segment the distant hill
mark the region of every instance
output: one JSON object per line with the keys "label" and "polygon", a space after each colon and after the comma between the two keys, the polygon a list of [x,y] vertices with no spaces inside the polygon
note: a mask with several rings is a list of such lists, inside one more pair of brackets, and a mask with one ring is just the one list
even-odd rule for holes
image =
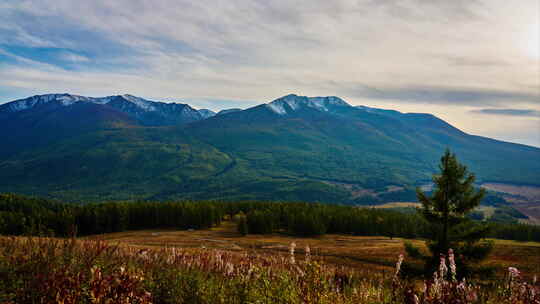
{"label": "distant hill", "polygon": [[337,97],[305,97],[292,94],[245,110],[237,109],[216,113],[206,110],[196,110],[186,104],[170,104],[150,101],[128,95],[93,98],[64,94],[36,96],[0,105],[0,135],[4,138],[0,155],[0,192],[10,191],[28,194],[47,195],[65,200],[152,199],[291,200],[348,203],[373,203],[414,200],[414,186],[427,182],[436,170],[439,158],[448,146],[476,175],[480,181],[540,185],[540,149],[467,134],[431,114],[408,113],[365,107],[354,107]]}

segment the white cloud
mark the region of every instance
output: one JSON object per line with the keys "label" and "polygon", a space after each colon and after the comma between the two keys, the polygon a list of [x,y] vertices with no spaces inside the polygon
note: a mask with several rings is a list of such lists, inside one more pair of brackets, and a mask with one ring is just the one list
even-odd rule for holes
{"label": "white cloud", "polygon": [[[484,108],[492,96],[496,106],[519,104],[523,108],[539,109],[534,97],[539,95],[539,62],[527,48],[527,38],[533,39],[530,25],[538,22],[538,0],[521,0],[519,5],[503,0],[431,0],[412,0],[264,1],[250,0],[228,1],[118,0],[112,1],[22,0],[0,4],[0,44],[16,44],[34,47],[46,46],[72,50],[64,55],[74,64],[96,64],[83,69],[67,70],[27,62],[21,65],[15,63],[0,65],[0,77],[7,80],[1,85],[36,92],[64,91],[95,96],[126,92],[147,97],[189,97],[193,100],[219,99],[268,101],[288,93],[308,95],[338,95],[355,104],[386,105],[391,101],[394,108],[422,111],[429,105],[444,117],[444,104],[456,104],[459,109],[457,124],[473,132],[483,132],[481,127],[476,128],[466,121],[471,117],[470,108]],[[483,124],[491,124],[488,117],[482,116]],[[457,102],[458,97],[471,98]]]}
{"label": "white cloud", "polygon": [[63,52],[59,54],[59,58],[62,60],[74,63],[89,62],[90,60],[88,57],[70,52]]}

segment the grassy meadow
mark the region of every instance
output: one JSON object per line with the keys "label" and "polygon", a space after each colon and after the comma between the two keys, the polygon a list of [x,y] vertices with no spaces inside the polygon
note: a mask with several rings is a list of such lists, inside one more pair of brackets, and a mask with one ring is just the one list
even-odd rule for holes
{"label": "grassy meadow", "polygon": [[3,193],[0,197],[0,240],[0,303],[288,303],[425,303],[539,303],[540,288],[536,275],[540,273],[540,242],[515,241],[516,239],[538,240],[538,227],[516,224],[490,224],[495,234],[515,240],[493,239],[494,250],[487,260],[477,268],[489,270],[462,279],[459,253],[448,252],[448,258],[442,258],[435,274],[423,275],[422,265],[405,254],[405,244],[411,243],[426,252],[424,241],[429,235],[426,224],[417,214],[406,214],[383,209],[318,204],[245,202],[229,203],[207,202],[113,202],[98,204],[72,205]]}
{"label": "grassy meadow", "polygon": [[[420,240],[374,236],[359,236],[336,234],[328,234],[317,237],[305,238],[276,233],[269,235],[250,234],[245,236],[240,235],[236,229],[236,224],[231,221],[224,221],[220,226],[202,230],[149,230],[133,231],[96,235],[82,238],[88,240],[103,240],[114,244],[127,245],[143,248],[162,248],[166,247],[181,248],[199,248],[214,249],[235,252],[253,252],[261,254],[283,254],[288,252],[290,244],[294,242],[297,246],[296,252],[301,260],[305,252],[305,247],[310,246],[311,255],[319,258],[329,264],[348,267],[357,271],[368,269],[386,272],[393,272],[398,255],[405,252],[404,242],[410,242],[425,249],[424,242]],[[532,278],[536,274],[540,275],[540,242],[523,242],[493,239],[494,243],[494,250],[485,264],[496,268],[498,275],[504,276],[508,267],[515,267],[521,270],[524,276]]]}
{"label": "grassy meadow", "polygon": [[[233,222],[225,221],[218,227],[198,230],[143,230],[96,235],[80,238],[0,237],[0,303],[274,303],[540,303],[539,286],[534,274],[539,273],[540,243],[495,240],[495,248],[487,263],[498,268],[495,279],[478,278],[460,281],[452,279],[452,265],[443,268],[432,278],[411,277],[407,272],[408,257],[402,255],[404,240],[399,238],[334,235],[306,238],[293,237],[281,234],[240,236]],[[509,266],[516,267],[521,273],[507,272]],[[418,246],[422,241],[412,240]]]}

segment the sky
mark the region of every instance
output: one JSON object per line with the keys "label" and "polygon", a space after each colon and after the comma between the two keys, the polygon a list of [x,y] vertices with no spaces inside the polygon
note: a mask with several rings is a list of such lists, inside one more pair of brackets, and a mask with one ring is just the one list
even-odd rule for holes
{"label": "sky", "polygon": [[404,112],[426,112],[434,114],[466,132],[540,147],[540,72],[539,27],[540,1],[536,0],[305,0],[220,0],[206,1],[162,0],[147,1],[139,0],[1,0],[0,5],[0,103],[37,94],[68,93],[89,96],[103,96],[127,93],[153,100],[186,102],[195,107],[216,110],[228,108],[246,108],[292,93],[309,96],[339,96],[351,104],[398,110]]}

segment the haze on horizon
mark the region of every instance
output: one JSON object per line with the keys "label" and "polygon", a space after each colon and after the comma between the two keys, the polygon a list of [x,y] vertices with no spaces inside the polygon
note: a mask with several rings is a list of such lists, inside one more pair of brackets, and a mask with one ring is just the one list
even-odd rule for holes
{"label": "haze on horizon", "polygon": [[52,0],[6,0],[0,4],[0,103],[37,94],[70,92],[77,95],[100,96],[128,93],[154,100],[182,101],[199,108],[221,109],[237,107],[246,108],[291,93],[310,96],[337,95],[352,104],[394,109],[404,112],[428,112],[436,115],[466,132],[540,147],[540,98],[539,1],[522,0],[518,4],[503,0],[400,0],[276,1],[248,0],[207,2],[162,0],[150,2],[140,0],[94,1]]}

